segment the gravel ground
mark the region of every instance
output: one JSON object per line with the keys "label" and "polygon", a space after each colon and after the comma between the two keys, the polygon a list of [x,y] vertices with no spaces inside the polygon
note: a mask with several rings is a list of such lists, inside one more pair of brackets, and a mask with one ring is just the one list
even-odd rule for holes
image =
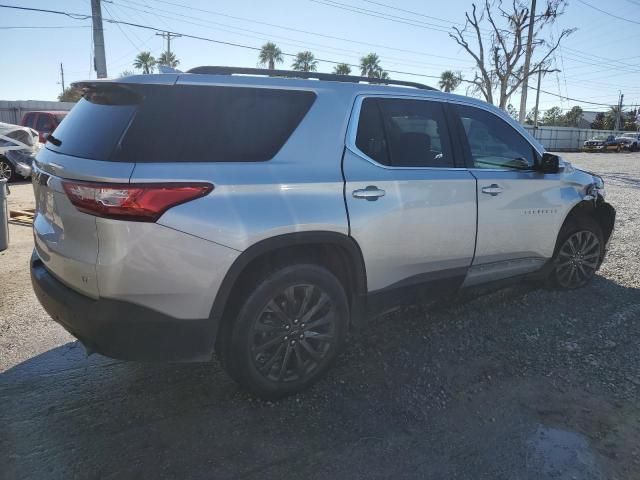
{"label": "gravel ground", "polygon": [[[95,355],[86,359],[83,348],[45,315],[30,289],[27,264],[33,244],[29,227],[11,225],[12,247],[0,255],[0,478],[283,478],[586,479],[640,479],[640,241],[640,154],[565,154],[575,164],[604,176],[609,200],[619,211],[609,254],[595,281],[585,289],[561,293],[519,285],[481,297],[428,309],[413,307],[373,321],[367,333],[350,341],[348,350],[325,380],[303,394],[274,403],[259,401],[242,392],[214,365],[124,363]],[[26,207],[32,202],[29,184],[13,186],[10,205]]]}

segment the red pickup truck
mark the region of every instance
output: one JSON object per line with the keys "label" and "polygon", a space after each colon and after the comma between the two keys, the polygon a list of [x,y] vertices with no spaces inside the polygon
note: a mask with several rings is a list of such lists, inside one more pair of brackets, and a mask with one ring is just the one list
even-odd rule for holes
{"label": "red pickup truck", "polygon": [[45,143],[46,136],[54,131],[67,114],[67,112],[61,111],[33,111],[25,114],[22,119],[20,125],[35,129],[39,134],[39,139],[40,143]]}

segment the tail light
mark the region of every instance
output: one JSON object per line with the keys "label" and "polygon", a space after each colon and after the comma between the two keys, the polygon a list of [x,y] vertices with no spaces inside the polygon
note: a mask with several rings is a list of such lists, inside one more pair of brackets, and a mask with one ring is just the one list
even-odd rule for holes
{"label": "tail light", "polygon": [[155,184],[118,184],[63,181],[63,187],[72,204],[80,211],[95,216],[114,219],[144,222],[155,222],[166,210],[180,204],[205,196],[213,190],[213,185],[206,183],[177,183]]}

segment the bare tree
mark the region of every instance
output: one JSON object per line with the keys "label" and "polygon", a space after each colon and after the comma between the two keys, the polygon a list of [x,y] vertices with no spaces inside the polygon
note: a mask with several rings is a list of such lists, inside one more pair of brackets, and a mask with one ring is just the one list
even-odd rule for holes
{"label": "bare tree", "polygon": [[[532,18],[528,7],[520,0],[512,0],[511,11],[504,10],[502,0],[484,0],[483,10],[479,12],[474,2],[471,13],[465,12],[466,22],[463,28],[453,27],[454,32],[449,35],[475,60],[477,69],[474,79],[470,81],[472,88],[480,92],[486,101],[505,109],[511,96],[521,85],[524,79],[540,72],[545,73],[558,71],[550,68],[552,55],[565,37],[571,34],[576,29],[564,29],[556,39],[550,41],[539,38],[544,27],[553,23],[563,12],[566,0],[546,0],[546,7],[543,13]],[[532,61],[529,71],[525,72],[524,64],[528,26],[530,21],[534,21],[534,29],[532,47],[532,55],[541,50],[542,54]]]}

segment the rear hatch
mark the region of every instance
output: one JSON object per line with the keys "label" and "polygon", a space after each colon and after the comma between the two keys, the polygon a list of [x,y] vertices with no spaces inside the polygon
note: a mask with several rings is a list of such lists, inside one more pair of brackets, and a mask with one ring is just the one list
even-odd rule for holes
{"label": "rear hatch", "polygon": [[108,83],[85,85],[85,95],[57,128],[36,159],[32,177],[36,203],[36,212],[34,220],[34,238],[37,253],[48,270],[61,281],[74,289],[95,298],[99,295],[95,268],[99,246],[95,217],[81,212],[72,204],[62,185],[67,179],[94,182],[128,183],[136,163],[112,161],[121,138],[135,114],[142,99],[134,88]]}

